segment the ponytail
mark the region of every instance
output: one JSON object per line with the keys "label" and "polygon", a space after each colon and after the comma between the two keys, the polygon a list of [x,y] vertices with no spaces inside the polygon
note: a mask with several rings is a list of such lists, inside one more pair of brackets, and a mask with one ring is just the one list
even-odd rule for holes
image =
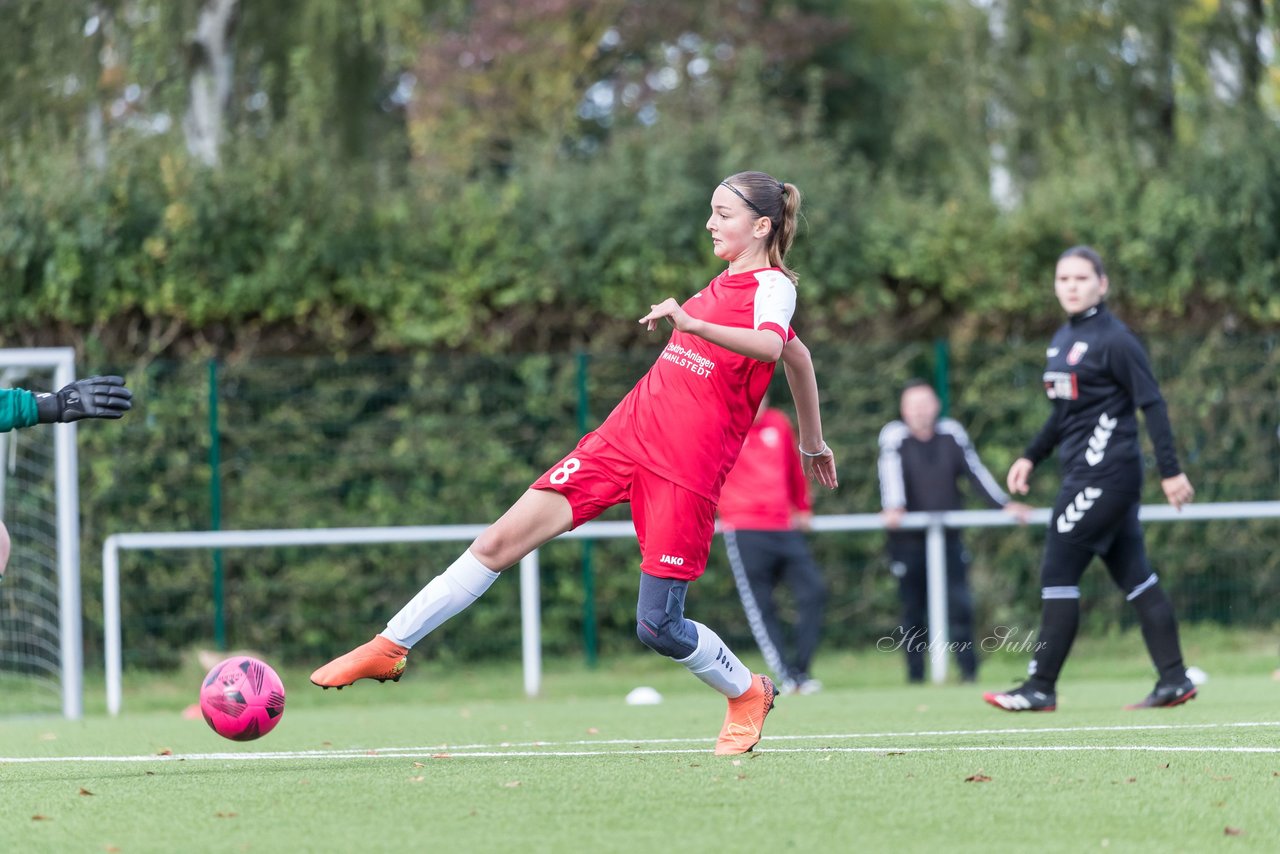
{"label": "ponytail", "polygon": [[781,182],[766,173],[749,171],[736,174],[725,179],[722,183],[738,194],[757,215],[768,218],[772,225],[767,244],[767,252],[770,265],[778,268],[794,283],[798,278],[797,274],[786,266],[785,260],[795,238],[802,195],[795,185]]}

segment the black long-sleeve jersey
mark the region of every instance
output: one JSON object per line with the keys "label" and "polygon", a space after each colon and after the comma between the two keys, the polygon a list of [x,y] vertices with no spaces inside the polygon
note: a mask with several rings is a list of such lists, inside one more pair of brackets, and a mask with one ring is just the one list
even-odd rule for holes
{"label": "black long-sleeve jersey", "polygon": [[1097,482],[1105,481],[1141,488],[1141,455],[1135,409],[1143,409],[1147,430],[1155,449],[1157,466],[1163,479],[1181,473],[1166,407],[1145,351],[1132,331],[1101,304],[1074,316],[1056,332],[1047,351],[1047,365],[1042,379],[1053,408],[1047,421],[1028,446],[1023,456],[1037,464],[1057,447],[1064,480],[1081,477]]}
{"label": "black long-sleeve jersey", "polygon": [[903,421],[892,421],[882,429],[879,438],[880,451],[878,465],[882,504],[885,509],[904,508],[909,511],[940,511],[960,509],[965,505],[958,483],[966,477],[991,507],[1002,507],[1010,500],[983,464],[962,426],[953,419],[943,418],[936,423],[933,437],[925,442],[915,438]]}

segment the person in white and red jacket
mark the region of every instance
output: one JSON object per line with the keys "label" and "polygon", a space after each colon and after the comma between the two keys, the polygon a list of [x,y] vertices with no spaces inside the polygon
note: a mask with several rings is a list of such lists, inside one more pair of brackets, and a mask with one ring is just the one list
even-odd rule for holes
{"label": "person in white and red jacket", "polygon": [[[821,689],[821,683],[810,675],[811,662],[821,637],[826,588],[822,573],[812,555],[805,536],[812,520],[812,504],[798,445],[790,420],[781,410],[769,407],[767,398],[762,402],[733,469],[726,478],[717,508],[731,568],[751,631],[766,663],[776,677],[782,693],[811,694]],[[794,625],[784,625],[774,594],[782,583],[790,589],[797,615]]]}

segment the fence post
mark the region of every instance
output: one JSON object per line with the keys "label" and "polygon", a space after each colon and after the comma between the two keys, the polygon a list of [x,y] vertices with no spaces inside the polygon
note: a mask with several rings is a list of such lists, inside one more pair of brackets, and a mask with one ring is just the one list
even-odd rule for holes
{"label": "fence post", "polygon": [[949,372],[950,360],[948,339],[943,338],[937,338],[934,343],[935,360],[934,365],[934,387],[940,402],[940,416],[945,417],[949,415]]}
{"label": "fence post", "polygon": [[[208,362],[208,387],[210,444],[209,459],[211,475],[210,484],[211,519],[211,530],[221,530],[220,433],[219,428],[217,360],[211,358]],[[212,592],[214,616],[213,636],[216,650],[225,650],[227,646],[225,623],[223,553],[221,549],[214,549],[213,554],[213,565]]]}
{"label": "fence post", "polygon": [[[581,568],[583,585],[583,641],[585,657],[588,667],[594,668],[598,661],[597,619],[595,605],[593,555],[594,557],[594,540],[584,538],[582,546]],[[588,431],[589,417],[588,411],[589,407],[588,372],[590,355],[584,351],[579,351],[577,358],[577,380],[578,400],[577,409],[579,436],[585,435]]]}
{"label": "fence post", "polygon": [[947,674],[949,643],[945,533],[941,514],[931,514],[926,536],[927,582],[930,668],[931,681],[936,684],[945,683]]}
{"label": "fence post", "polygon": [[537,697],[540,691],[541,676],[539,551],[535,549],[523,558],[520,563],[520,592],[522,623],[522,651],[525,693],[529,697]]}

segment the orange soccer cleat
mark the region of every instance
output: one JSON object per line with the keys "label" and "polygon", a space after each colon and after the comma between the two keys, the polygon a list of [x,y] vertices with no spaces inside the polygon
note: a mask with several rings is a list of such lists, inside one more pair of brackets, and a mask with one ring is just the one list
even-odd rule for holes
{"label": "orange soccer cleat", "polygon": [[728,710],[715,749],[715,755],[736,755],[750,752],[760,739],[765,718],[773,707],[777,691],[772,681],[766,675],[754,674],[749,689],[740,697],[728,700]]}
{"label": "orange soccer cleat", "polygon": [[314,671],[310,678],[312,683],[326,689],[332,687],[340,689],[360,679],[375,679],[381,682],[399,680],[405,668],[408,649],[381,635],[377,635],[372,640],[333,660]]}

